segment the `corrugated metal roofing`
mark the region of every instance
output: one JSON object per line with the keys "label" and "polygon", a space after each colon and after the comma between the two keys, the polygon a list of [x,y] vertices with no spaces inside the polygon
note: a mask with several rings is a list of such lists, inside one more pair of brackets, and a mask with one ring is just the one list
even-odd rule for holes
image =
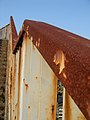
{"label": "corrugated metal roofing", "polygon": [[[59,78],[70,95],[88,120],[90,119],[90,41],[87,39],[74,34],[69,32],[53,26],[45,23],[34,21],[29,20],[25,20],[23,24],[23,26],[18,38],[14,46],[14,54],[22,42],[24,33],[26,34],[27,33],[32,40],[33,44],[35,45],[54,72],[58,78]],[[63,65],[60,64],[63,63]],[[61,66],[62,68],[62,69],[60,68]],[[62,60],[61,58],[62,56]]]}

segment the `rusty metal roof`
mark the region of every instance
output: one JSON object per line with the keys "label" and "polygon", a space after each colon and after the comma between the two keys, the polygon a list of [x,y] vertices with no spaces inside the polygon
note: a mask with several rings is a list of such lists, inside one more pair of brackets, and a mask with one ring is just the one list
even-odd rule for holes
{"label": "rusty metal roof", "polygon": [[14,22],[12,15],[10,18],[10,25],[12,36],[12,47],[13,51],[16,44],[17,38],[18,40],[18,36]]}
{"label": "rusty metal roof", "polygon": [[[87,39],[74,34],[69,32],[53,26],[45,23],[35,21],[25,20],[23,24],[23,26],[18,38],[16,44],[14,48],[14,54],[22,42],[22,39],[23,35],[27,33],[32,39],[33,44],[35,45],[49,65],[56,75],[61,81],[71,97],[72,97],[75,102],[88,120],[90,120],[90,41]],[[63,64],[65,65],[61,65],[61,63]],[[62,69],[60,68],[61,66],[62,68]],[[62,60],[61,58],[62,56]]]}

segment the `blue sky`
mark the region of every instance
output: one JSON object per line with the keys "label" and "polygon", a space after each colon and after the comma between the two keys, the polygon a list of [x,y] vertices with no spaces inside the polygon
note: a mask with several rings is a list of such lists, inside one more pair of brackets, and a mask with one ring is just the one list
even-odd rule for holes
{"label": "blue sky", "polygon": [[42,21],[53,25],[61,28],[72,32],[79,35],[87,38],[90,39],[90,0],[0,0],[0,28],[9,23],[9,17],[12,15],[14,19],[17,30],[19,32],[20,29],[24,20],[27,19],[35,20],[38,21]]}

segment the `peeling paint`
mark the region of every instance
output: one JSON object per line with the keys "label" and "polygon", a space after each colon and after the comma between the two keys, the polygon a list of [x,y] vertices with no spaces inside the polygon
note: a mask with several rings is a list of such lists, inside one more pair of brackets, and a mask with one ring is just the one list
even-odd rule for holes
{"label": "peeling paint", "polygon": [[54,58],[53,62],[57,65],[59,66],[59,74],[62,72],[65,67],[65,61],[66,59],[64,54],[60,49],[59,52],[58,50],[54,56]]}
{"label": "peeling paint", "polygon": [[63,72],[63,76],[66,80],[67,78],[67,77],[65,73],[66,72]]}
{"label": "peeling paint", "polygon": [[39,47],[40,45],[40,38],[38,38],[38,40],[36,42],[36,47]]}

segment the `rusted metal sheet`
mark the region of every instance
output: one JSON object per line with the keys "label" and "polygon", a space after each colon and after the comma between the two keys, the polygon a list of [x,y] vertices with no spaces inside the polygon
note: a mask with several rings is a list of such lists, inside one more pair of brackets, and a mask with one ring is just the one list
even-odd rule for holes
{"label": "rusted metal sheet", "polygon": [[73,100],[69,95],[65,89],[64,88],[63,99],[63,119],[61,120],[86,120],[86,119],[78,107]]}
{"label": "rusted metal sheet", "polygon": [[16,43],[18,38],[18,36],[14,22],[12,15],[10,18],[10,22],[11,26],[10,27],[12,35],[12,49],[14,49]]}
{"label": "rusted metal sheet", "polygon": [[[15,71],[13,72],[13,76],[16,76],[13,82],[14,82],[13,88],[12,91],[14,90],[13,101],[12,100],[14,110],[13,113],[13,117],[10,119],[15,120],[13,119],[20,120],[35,120],[33,119],[42,120],[56,120],[56,114],[57,96],[57,81],[58,79],[47,63],[39,52],[38,50],[33,43],[31,39],[28,38],[30,37],[24,36],[23,39],[22,46],[16,53],[14,57],[13,68],[14,69],[15,67]],[[76,120],[80,119],[85,120],[84,116],[82,114],[75,104],[74,103],[69,95],[65,91],[63,99],[64,99],[64,104],[63,111],[64,109],[63,116],[63,120]],[[16,64],[15,62],[16,60]]]}
{"label": "rusted metal sheet", "polygon": [[[9,103],[9,115],[8,120],[35,120],[33,119],[43,120],[50,119],[55,120],[56,118],[56,105],[57,87],[57,78],[56,76],[48,65],[37,49],[33,44],[31,40],[25,36],[23,39],[22,47],[20,48],[19,49],[15,55],[13,55],[9,56],[8,60],[9,64],[8,67],[9,67],[8,71],[9,77],[8,75],[9,80],[8,83],[9,91],[8,90],[9,99],[8,97]],[[12,62],[11,64],[9,60],[10,56],[12,58]],[[12,50],[10,48],[10,54]],[[12,71],[11,69],[12,67]]]}
{"label": "rusted metal sheet", "polygon": [[20,112],[19,119],[22,120],[35,120],[33,119],[41,120],[39,119],[43,120],[50,119],[55,120],[56,118],[56,107],[57,83],[57,78],[54,73],[53,73],[51,69],[42,57],[36,48],[33,44],[31,40],[27,38],[26,37],[23,41],[21,51],[21,58],[23,59],[23,63],[21,67],[22,67],[21,72],[21,78],[20,76],[22,82],[21,83],[21,90],[20,94],[22,94],[20,98]]}
{"label": "rusted metal sheet", "polygon": [[90,42],[89,40],[71,33],[44,23],[40,22],[31,21],[25,20],[22,29],[19,35],[19,38],[15,47],[14,52],[15,54],[15,52],[22,43],[23,34],[26,33],[31,38],[33,43],[37,48],[40,52],[41,54],[49,65],[56,75],[61,81],[71,97],[73,98],[75,102],[78,106],[85,116],[87,120],[89,120],[90,118],[90,76],[90,53],[89,55],[90,47]]}
{"label": "rusted metal sheet", "polygon": [[[9,120],[15,120],[13,119],[20,120],[28,120],[39,119],[37,120],[51,119],[55,120],[56,118],[56,98],[57,86],[57,77],[60,79],[67,90],[72,97],[73,98],[76,104],[75,105],[74,103],[70,96],[65,92],[64,99],[64,107],[63,120],[69,120],[71,119],[76,120],[80,119],[85,120],[84,116],[83,116],[76,105],[77,104],[81,110],[84,114],[87,120],[89,120],[89,105],[87,101],[88,99],[90,102],[89,95],[89,82],[88,80],[88,84],[84,84],[87,83],[87,78],[89,81],[89,72],[90,68],[89,64],[90,56],[87,54],[89,50],[90,41],[86,39],[68,32],[52,26],[43,23],[30,21],[25,21],[21,31],[19,35],[19,39],[17,36],[17,33],[13,34],[15,29],[14,23],[11,17],[11,23],[12,21],[11,28],[11,34],[9,46],[9,51],[10,51],[8,59],[9,59],[9,70],[8,68],[9,76],[8,85],[9,96],[8,94],[9,100],[8,98],[9,104],[8,102],[9,110]],[[12,55],[11,44],[12,44],[11,39],[13,40],[15,38],[13,47],[15,55]],[[14,62],[10,62],[10,60],[12,61]],[[82,49],[82,51],[79,50]],[[53,69],[54,73],[52,71]],[[48,33],[46,32],[49,31]],[[84,96],[85,98],[82,97]]]}
{"label": "rusted metal sheet", "polygon": [[11,85],[12,75],[11,77],[12,73],[12,67],[11,54],[11,48],[12,50],[11,45],[11,39],[8,43],[8,55],[7,59],[8,57],[7,61],[8,65],[7,63],[7,70],[8,84],[8,91],[7,92],[8,96],[7,94],[8,98],[8,111],[7,109],[8,113],[8,120],[10,120],[10,112],[11,104],[10,100],[11,96]]}
{"label": "rusted metal sheet", "polygon": [[9,39],[8,40],[8,45],[7,60],[7,78],[8,82],[7,80],[8,87],[7,92],[8,96],[7,94],[8,104],[8,111],[7,109],[6,113],[8,117],[8,120],[12,120],[14,117],[14,113],[12,113],[16,110],[15,109],[14,99],[17,99],[14,97],[16,93],[15,92],[15,83],[16,85],[15,81],[16,77],[15,79],[16,75],[16,71],[15,73],[16,69],[15,57],[16,56],[12,54],[12,39],[14,38],[13,35],[13,34],[15,31],[15,30],[11,28],[13,28],[12,25],[13,25],[12,22],[11,20],[10,23],[8,35]]}

